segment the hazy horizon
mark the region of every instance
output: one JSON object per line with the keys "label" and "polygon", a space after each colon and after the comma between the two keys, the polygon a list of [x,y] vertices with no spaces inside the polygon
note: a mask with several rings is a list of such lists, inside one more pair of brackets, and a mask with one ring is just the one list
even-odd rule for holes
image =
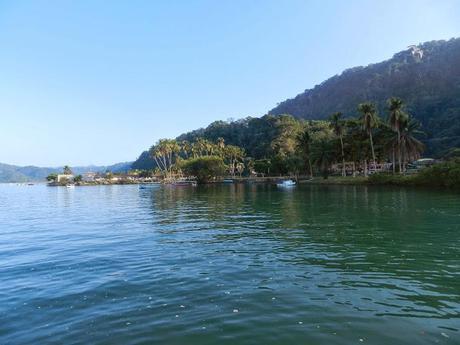
{"label": "hazy horizon", "polygon": [[19,166],[32,165],[41,167],[107,165],[134,160],[157,140],[164,137],[174,137],[184,132],[208,125],[212,121],[263,115],[278,103],[316,85],[348,68],[383,61],[412,44],[460,36],[460,3],[456,1],[389,1],[384,3],[364,1],[291,1],[284,3],[273,1],[238,1],[225,3],[206,1],[155,3],[144,1],[105,4],[101,2],[81,1],[77,3],[45,1],[23,2],[5,1],[0,4],[0,40],[3,50],[0,60],[0,111],[3,117],[0,145],[0,162]]}

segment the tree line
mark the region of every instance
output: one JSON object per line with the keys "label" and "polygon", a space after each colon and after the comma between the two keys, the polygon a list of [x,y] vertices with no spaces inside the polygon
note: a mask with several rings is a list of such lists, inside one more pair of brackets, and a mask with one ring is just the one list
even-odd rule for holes
{"label": "tree line", "polygon": [[333,113],[327,121],[300,120],[288,115],[273,116],[269,115],[259,118],[249,118],[232,122],[217,121],[206,128],[191,132],[174,139],[160,139],[149,151],[149,157],[153,160],[156,171],[168,178],[188,172],[193,164],[197,173],[197,166],[211,171],[213,166],[220,175],[249,175],[255,173],[265,175],[312,175],[319,174],[326,177],[330,174],[332,165],[338,163],[341,167],[341,175],[362,173],[366,176],[371,170],[376,171],[378,164],[385,163],[389,164],[393,173],[404,173],[409,163],[420,157],[425,145],[419,140],[423,134],[420,130],[420,124],[407,112],[401,99],[393,97],[387,101],[386,115],[380,117],[373,102],[365,102],[356,106],[357,116],[347,118],[341,112]]}

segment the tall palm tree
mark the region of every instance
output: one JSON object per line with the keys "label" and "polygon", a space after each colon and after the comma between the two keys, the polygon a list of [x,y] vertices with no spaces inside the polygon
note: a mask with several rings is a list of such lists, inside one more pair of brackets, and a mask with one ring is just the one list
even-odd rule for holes
{"label": "tall palm tree", "polygon": [[419,122],[412,118],[408,117],[407,120],[403,124],[401,131],[401,142],[403,161],[403,171],[407,170],[406,169],[406,162],[411,160],[415,160],[419,158],[424,149],[424,144],[414,136],[423,134],[423,132],[419,130],[420,126]]}
{"label": "tall palm tree", "polygon": [[344,145],[343,140],[343,136],[345,128],[345,124],[343,120],[341,119],[343,115],[341,112],[337,112],[333,114],[332,114],[330,118],[331,123],[330,125],[334,133],[340,140],[341,147],[342,165],[342,176],[346,176],[345,164]]}
{"label": "tall palm tree", "polygon": [[361,114],[361,118],[362,124],[364,130],[369,136],[372,155],[374,167],[374,172],[376,169],[376,161],[374,147],[373,143],[372,130],[377,126],[379,122],[379,118],[374,103],[366,102],[359,104],[358,109]]}
{"label": "tall palm tree", "polygon": [[66,175],[72,175],[72,171],[71,168],[67,165],[65,165],[63,169],[63,174]]}
{"label": "tall palm tree", "polygon": [[189,158],[189,154],[191,150],[191,145],[189,141],[185,140],[184,139],[181,143],[181,152],[183,152],[185,156],[186,160],[187,159]]}
{"label": "tall palm tree", "polygon": [[[389,119],[389,124],[392,129],[397,133],[397,140],[398,160],[399,170],[402,174],[402,159],[401,136],[401,132],[402,126],[407,120],[407,114],[403,110],[403,102],[400,98],[393,97],[388,100]],[[395,162],[393,162],[393,167],[395,166]]]}
{"label": "tall palm tree", "polygon": [[229,169],[232,176],[234,176],[236,168],[238,161],[243,159],[245,154],[243,149],[239,147],[231,145],[227,145],[224,149],[224,156],[225,160],[229,163]]}
{"label": "tall palm tree", "polygon": [[383,154],[387,155],[387,156],[391,157],[393,174],[394,172],[395,174],[396,154],[398,146],[398,140],[394,133],[395,133],[389,125],[390,124],[382,123],[381,127],[380,138],[380,142],[381,140]]}

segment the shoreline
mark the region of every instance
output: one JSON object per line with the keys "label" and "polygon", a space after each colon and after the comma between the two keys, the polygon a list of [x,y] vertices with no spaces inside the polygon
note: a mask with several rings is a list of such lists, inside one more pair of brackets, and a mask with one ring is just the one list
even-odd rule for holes
{"label": "shoreline", "polygon": [[[447,186],[437,181],[437,183],[433,180],[421,180],[415,175],[372,175],[368,177],[360,176],[353,177],[351,176],[344,177],[340,176],[329,176],[326,180],[322,177],[316,177],[310,178],[306,176],[300,176],[296,177],[290,176],[249,177],[228,177],[206,183],[205,184],[275,184],[283,180],[294,180],[299,185],[332,185],[377,186],[386,186],[428,188],[435,188],[441,190],[458,190],[460,186]],[[175,181],[155,181],[119,180],[117,181],[83,181],[70,184],[72,186],[78,187],[95,186],[122,185],[152,185],[156,184],[163,185],[170,185],[181,184],[181,180]],[[66,187],[68,184],[54,182],[45,184],[50,187]],[[33,183],[22,183],[25,184],[38,184],[43,182],[35,182]]]}

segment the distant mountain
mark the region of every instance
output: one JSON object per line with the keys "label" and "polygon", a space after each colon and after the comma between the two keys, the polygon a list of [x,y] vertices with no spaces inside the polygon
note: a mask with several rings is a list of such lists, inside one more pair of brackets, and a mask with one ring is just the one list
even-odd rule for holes
{"label": "distant mountain", "polygon": [[273,115],[290,114],[296,117],[306,119],[325,119],[338,110],[348,116],[356,116],[356,108],[359,103],[366,101],[371,101],[377,104],[382,115],[386,115],[385,102],[389,97],[394,96],[401,98],[407,105],[407,111],[420,121],[427,136],[425,140],[428,147],[428,154],[441,155],[453,147],[460,147],[460,38],[444,41],[434,41],[411,47],[394,55],[391,59],[364,67],[357,67],[349,69],[298,95],[281,103],[268,113]]}
{"label": "distant mountain", "polygon": [[[52,173],[58,173],[62,171],[64,167],[46,167],[26,166],[22,167],[0,163],[0,183],[17,182],[45,181],[47,176]],[[124,172],[131,169],[132,162],[126,162],[124,163],[119,163],[108,166],[88,166],[72,167],[73,174],[82,174],[89,171],[96,172],[103,172],[108,170],[114,172]]]}

